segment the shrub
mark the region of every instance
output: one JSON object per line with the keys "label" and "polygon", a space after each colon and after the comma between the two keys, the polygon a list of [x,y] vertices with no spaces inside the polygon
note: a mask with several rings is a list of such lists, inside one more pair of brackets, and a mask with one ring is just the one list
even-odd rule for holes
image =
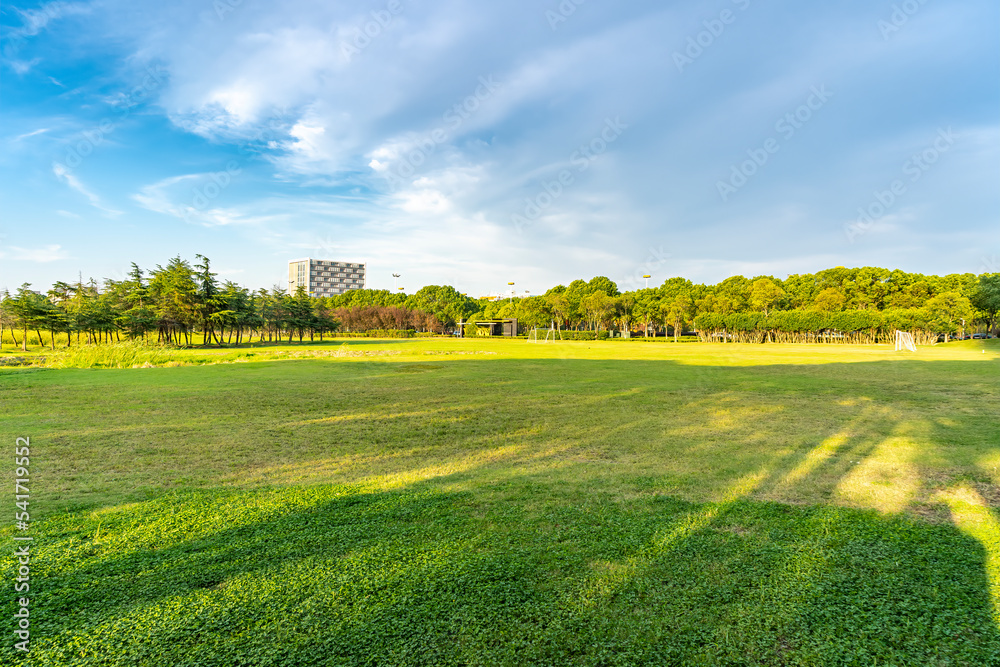
{"label": "shrub", "polygon": [[587,341],[596,339],[595,332],[591,331],[564,330],[561,332],[563,340],[580,340]]}

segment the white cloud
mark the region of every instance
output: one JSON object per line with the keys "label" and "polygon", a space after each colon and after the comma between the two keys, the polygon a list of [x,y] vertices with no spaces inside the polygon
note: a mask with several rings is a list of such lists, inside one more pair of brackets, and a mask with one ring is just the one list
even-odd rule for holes
{"label": "white cloud", "polygon": [[154,212],[183,217],[185,209],[183,205],[177,205],[168,194],[167,190],[179,184],[206,176],[206,174],[186,174],[167,178],[152,184],[142,187],[138,193],[132,195],[132,199],[144,208]]}
{"label": "white cloud", "polygon": [[49,131],[49,128],[41,128],[36,130],[20,135],[14,138],[14,141],[20,141],[27,138],[45,133]]}
{"label": "white cloud", "polygon": [[121,214],[121,211],[108,208],[102,204],[99,197],[84,186],[75,175],[60,164],[57,163],[53,165],[53,172],[59,180],[63,182],[72,189],[84,196],[92,206],[110,216],[116,216]]}
{"label": "white cloud", "polygon": [[211,173],[197,173],[170,177],[143,187],[130,197],[145,209],[178,218],[186,222],[210,227],[217,226],[243,225],[247,226],[262,225],[284,221],[283,215],[275,216],[254,214],[249,212],[254,206],[234,207],[226,207],[213,204],[214,199],[207,197],[206,193],[217,192],[220,188],[210,189],[203,186],[213,183]]}
{"label": "white cloud", "polygon": [[27,61],[14,59],[8,59],[8,64],[17,74],[22,75],[28,72],[36,65],[41,62],[41,58],[37,57]]}
{"label": "white cloud", "polygon": [[46,3],[35,9],[16,9],[22,20],[23,26],[14,33],[24,36],[34,36],[40,33],[51,22],[69,16],[89,13],[91,9],[90,5],[83,3],[74,3],[57,0],[52,2]]}
{"label": "white cloud", "polygon": [[[212,200],[194,198],[210,174],[183,174],[141,187],[131,198],[147,210],[198,225],[226,228],[275,253],[305,245],[394,265],[426,280],[499,281],[505,271],[544,284],[598,273],[630,277],[658,239],[670,239],[672,259],[655,272],[680,269],[701,280],[717,280],[727,272],[777,272],[815,262],[847,263],[853,253],[908,243],[898,220],[886,216],[854,250],[843,239],[842,221],[894,178],[906,156],[923,147],[927,134],[908,120],[881,124],[858,99],[879,100],[878,117],[894,117],[885,82],[892,81],[893,99],[924,99],[925,81],[907,92],[913,46],[884,42],[866,17],[825,5],[768,16],[769,9],[755,6],[681,74],[669,57],[705,19],[694,6],[668,9],[651,2],[614,6],[586,2],[557,32],[550,29],[542,8],[524,1],[473,7],[459,3],[409,5],[360,52],[347,59],[341,48],[369,18],[368,10],[339,3],[242,4],[219,16],[204,2],[145,4],[138,13],[122,0],[108,0],[107,43],[133,43],[135,63],[161,63],[168,72],[149,111],[158,107],[178,126],[208,139],[191,151],[153,153],[175,163],[173,174],[192,170],[220,144],[252,144],[264,154],[254,176],[270,168],[269,198],[257,199],[237,187]],[[996,200],[988,178],[998,142],[996,133],[963,139],[906,198],[915,219],[906,229],[986,218],[955,211],[945,221],[926,201],[946,202],[933,185],[959,203],[980,190],[979,202]],[[774,132],[774,120],[801,104],[811,85],[827,82],[835,96],[727,206],[720,203],[712,185],[732,164]],[[619,116],[631,128],[582,173],[570,156],[597,138],[606,118]],[[574,178],[520,235],[510,220],[567,168]],[[108,184],[56,174],[97,208]],[[960,105],[929,106],[925,117],[962,124]],[[913,38],[932,35],[931,13],[906,26]],[[474,258],[505,256],[503,264],[482,269]],[[782,204],[801,209],[788,219],[773,215]],[[817,255],[813,250],[829,242],[843,254]],[[997,208],[966,203],[973,213]],[[394,178],[403,164],[412,166],[406,177]],[[31,23],[42,29],[52,16]]]}
{"label": "white cloud", "polygon": [[5,248],[0,248],[0,257],[7,260],[45,263],[62,260],[70,258],[69,254],[58,244],[48,245],[37,248],[24,248],[16,246],[8,246]]}

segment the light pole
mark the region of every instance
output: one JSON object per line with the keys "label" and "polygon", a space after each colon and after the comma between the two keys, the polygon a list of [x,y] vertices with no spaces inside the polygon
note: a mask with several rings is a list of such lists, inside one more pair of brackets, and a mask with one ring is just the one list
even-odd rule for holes
{"label": "light pole", "polygon": [[397,273],[392,273],[392,275],[394,279],[394,289],[397,289],[397,279],[402,275]]}
{"label": "light pole", "polygon": [[513,282],[508,282],[508,285],[511,286],[511,294],[510,303],[512,303],[512,300],[515,293],[513,286],[516,284]]}
{"label": "light pole", "polygon": [[650,277],[651,279],[651,275],[645,275],[641,276],[645,279],[645,288],[648,289],[648,281]]}

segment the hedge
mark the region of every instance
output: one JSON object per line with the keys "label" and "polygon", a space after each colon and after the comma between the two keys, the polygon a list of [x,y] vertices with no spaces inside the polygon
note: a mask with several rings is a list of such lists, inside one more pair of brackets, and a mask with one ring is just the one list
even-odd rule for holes
{"label": "hedge", "polygon": [[412,330],[386,329],[372,329],[365,332],[365,337],[376,338],[411,338],[415,336],[416,332]]}

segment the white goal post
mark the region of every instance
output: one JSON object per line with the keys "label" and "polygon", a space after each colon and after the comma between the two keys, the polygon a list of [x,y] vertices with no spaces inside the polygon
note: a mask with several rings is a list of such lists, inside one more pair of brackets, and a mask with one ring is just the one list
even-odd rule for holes
{"label": "white goal post", "polygon": [[912,333],[895,330],[895,351],[907,350],[913,352],[917,352]]}
{"label": "white goal post", "polygon": [[544,339],[539,340],[539,331],[542,329],[538,327],[534,327],[528,335],[527,341],[530,343],[536,343],[541,342],[546,343],[553,342],[557,339],[557,335],[560,339],[562,338],[561,333],[554,328],[551,327],[545,331],[545,335]]}

